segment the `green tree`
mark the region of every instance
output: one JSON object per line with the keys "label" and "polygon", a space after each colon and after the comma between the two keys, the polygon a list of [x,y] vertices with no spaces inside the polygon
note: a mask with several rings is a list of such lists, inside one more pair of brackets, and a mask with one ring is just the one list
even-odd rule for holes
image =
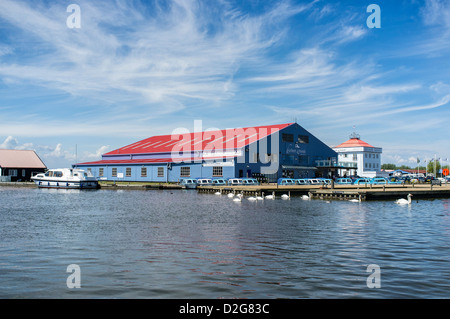
{"label": "green tree", "polygon": [[436,177],[441,167],[440,163],[437,159],[436,162],[436,172],[434,171],[435,167],[435,162],[436,161],[432,160],[428,163],[427,167],[427,171],[430,173],[436,174],[435,175]]}
{"label": "green tree", "polygon": [[385,163],[387,164],[382,164],[381,169],[394,170],[396,169],[396,165],[395,164]]}

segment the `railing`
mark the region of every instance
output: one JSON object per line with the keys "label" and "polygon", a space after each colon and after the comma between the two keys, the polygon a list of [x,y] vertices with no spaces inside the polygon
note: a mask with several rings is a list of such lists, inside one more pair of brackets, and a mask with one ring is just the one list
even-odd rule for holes
{"label": "railing", "polygon": [[315,160],[316,166],[317,167],[336,167],[355,168],[356,170],[357,166],[357,163],[351,162],[337,162],[334,160],[317,160],[316,162]]}
{"label": "railing", "polygon": [[11,176],[0,176],[0,182],[11,182]]}

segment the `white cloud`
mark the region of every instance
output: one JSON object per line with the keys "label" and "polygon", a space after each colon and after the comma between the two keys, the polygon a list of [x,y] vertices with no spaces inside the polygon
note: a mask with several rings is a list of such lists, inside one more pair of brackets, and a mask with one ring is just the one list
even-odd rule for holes
{"label": "white cloud", "polygon": [[[194,1],[173,1],[167,9],[155,7],[159,14],[146,16],[130,2],[120,2],[118,7],[101,1],[97,2],[79,1],[82,12],[82,29],[73,30],[66,28],[64,19],[68,16],[61,4],[48,7],[37,5],[35,9],[25,2],[4,0],[0,4],[0,17],[4,19],[33,38],[37,53],[33,60],[22,63],[0,64],[0,75],[28,81],[74,94],[102,100],[121,102],[133,100],[141,104],[166,103],[164,109],[151,107],[154,113],[169,113],[178,111],[183,108],[186,99],[214,102],[230,98],[233,87],[229,82],[243,62],[259,58],[262,52],[283,35],[283,30],[268,32],[271,26],[305,9],[302,5],[298,7],[282,2],[259,16],[251,16],[221,8],[216,12]],[[44,49],[51,52],[39,54]]]}

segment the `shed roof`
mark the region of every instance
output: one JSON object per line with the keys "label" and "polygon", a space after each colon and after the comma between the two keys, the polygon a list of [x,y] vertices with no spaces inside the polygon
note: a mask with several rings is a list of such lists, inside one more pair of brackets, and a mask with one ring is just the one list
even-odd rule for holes
{"label": "shed roof", "polygon": [[14,150],[0,149],[0,167],[5,168],[36,168],[43,169],[47,168],[46,166],[39,157],[33,150]]}

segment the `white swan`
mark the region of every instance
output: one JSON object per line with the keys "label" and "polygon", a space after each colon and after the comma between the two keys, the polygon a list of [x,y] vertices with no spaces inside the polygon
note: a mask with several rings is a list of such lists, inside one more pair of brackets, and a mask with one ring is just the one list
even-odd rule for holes
{"label": "white swan", "polygon": [[407,199],[402,199],[404,198],[396,200],[396,202],[394,203],[401,205],[407,204],[411,204],[412,200],[411,202],[411,197],[413,196],[412,194],[408,194],[407,197]]}
{"label": "white swan", "polygon": [[234,193],[229,193],[227,194],[228,198],[233,198],[234,197]]}
{"label": "white swan", "polygon": [[361,202],[361,194],[360,196],[359,194],[358,199],[350,199],[349,202]]}
{"label": "white swan", "polygon": [[256,201],[257,199],[258,198],[252,196],[247,198],[249,201]]}
{"label": "white swan", "polygon": [[220,192],[215,192],[215,195],[222,195],[222,193]]}
{"label": "white swan", "polygon": [[241,194],[237,194],[235,198],[232,200],[236,202],[241,202],[242,200],[243,195]]}
{"label": "white swan", "polygon": [[261,196],[257,196],[256,199],[259,200],[264,200],[264,192],[262,192]]}
{"label": "white swan", "polygon": [[311,192],[308,192],[308,195],[302,195],[301,199],[302,198],[304,200],[311,200],[312,195]]}
{"label": "white swan", "polygon": [[281,198],[285,200],[288,199],[290,199],[290,193],[289,191],[287,196],[286,194],[281,195]]}
{"label": "white swan", "polygon": [[265,199],[270,199],[274,200],[275,198],[275,192],[271,192],[273,193],[271,195],[267,195],[266,194]]}

